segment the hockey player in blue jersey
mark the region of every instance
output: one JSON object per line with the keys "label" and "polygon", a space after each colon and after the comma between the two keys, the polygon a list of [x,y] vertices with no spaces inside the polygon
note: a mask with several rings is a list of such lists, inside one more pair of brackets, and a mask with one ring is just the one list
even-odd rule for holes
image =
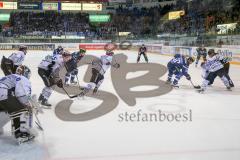
{"label": "hockey player in blue jersey", "polygon": [[[188,70],[189,66],[190,65],[194,62],[194,58],[192,57],[187,57],[183,55],[179,54],[176,54],[173,59],[171,59],[167,66],[168,70],[168,76],[167,83],[171,84],[173,85],[171,86],[178,87],[178,81],[182,78],[180,77],[185,76],[187,80],[191,80],[191,76],[188,74]],[[174,80],[171,79],[173,79],[173,75],[175,75]]]}
{"label": "hockey player in blue jersey", "polygon": [[86,50],[82,48],[80,48],[80,50],[76,52],[73,52],[72,55],[72,59],[66,63],[65,67],[66,67],[67,72],[65,76],[65,85],[76,84],[77,84],[77,81],[75,81],[75,77],[76,78],[78,74],[77,63],[85,56]]}

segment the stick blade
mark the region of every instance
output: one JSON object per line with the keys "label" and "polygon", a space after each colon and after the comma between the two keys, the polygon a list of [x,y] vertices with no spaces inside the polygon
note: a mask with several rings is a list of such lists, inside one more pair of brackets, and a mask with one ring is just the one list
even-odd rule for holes
{"label": "stick blade", "polygon": [[200,89],[202,87],[198,85],[199,86],[194,86],[195,89]]}

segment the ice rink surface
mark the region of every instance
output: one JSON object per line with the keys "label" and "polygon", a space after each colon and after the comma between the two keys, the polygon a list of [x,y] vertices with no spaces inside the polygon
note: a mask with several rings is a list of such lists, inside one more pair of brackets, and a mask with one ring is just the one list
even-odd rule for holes
{"label": "ice rink surface", "polygon": [[[109,113],[99,118],[93,120],[82,122],[66,122],[57,118],[54,111],[56,103],[69,98],[65,95],[54,92],[48,101],[53,104],[52,109],[44,110],[44,114],[40,114],[39,118],[45,131],[40,133],[33,143],[16,146],[10,132],[10,122],[4,127],[5,131],[4,135],[0,136],[0,160],[224,160],[228,159],[233,160],[240,160],[240,70],[240,66],[232,65],[230,69],[230,75],[235,84],[235,87],[232,92],[226,90],[219,78],[216,79],[214,85],[207,90],[203,95],[196,92],[185,78],[180,79],[180,89],[174,89],[169,93],[162,96],[150,98],[138,98],[136,106],[130,107],[119,98],[119,103],[116,109]],[[161,110],[167,113],[181,113],[192,109],[192,121],[184,122],[119,122],[119,114],[127,112],[135,112],[140,109],[144,112],[151,112]],[[33,94],[39,95],[44,85],[37,73],[37,66],[47,53],[46,51],[29,51],[26,57],[24,64],[28,65],[32,71],[31,81],[33,88]],[[97,99],[87,97],[84,99],[76,99],[71,108],[71,112],[76,113],[81,113],[93,109],[95,105],[101,103]],[[101,90],[110,92],[117,96],[111,82],[110,71],[105,74],[105,80],[101,86]],[[166,65],[171,57],[163,56],[155,54],[149,54],[149,61],[155,63]],[[201,84],[201,71],[200,67],[196,68],[192,65],[189,70],[195,84]],[[116,53],[123,53],[128,56],[128,63],[136,63],[137,52],[131,51],[116,51]],[[84,73],[87,67],[81,67],[79,70],[79,78],[82,83]],[[99,56],[104,54],[103,50],[92,52],[88,51],[87,54],[91,54]],[[1,51],[1,55],[9,55],[11,51]],[[161,79],[166,81],[167,73]],[[1,71],[0,76],[4,76]],[[145,86],[142,90],[147,90]]]}

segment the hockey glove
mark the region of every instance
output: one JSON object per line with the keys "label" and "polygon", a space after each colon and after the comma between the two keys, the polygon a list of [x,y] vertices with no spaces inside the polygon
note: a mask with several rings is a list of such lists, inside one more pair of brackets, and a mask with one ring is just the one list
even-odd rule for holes
{"label": "hockey glove", "polygon": [[98,90],[98,88],[96,86],[93,91],[93,94],[96,94]]}
{"label": "hockey glove", "polygon": [[63,83],[61,79],[57,81],[57,85],[59,88],[63,88]]}
{"label": "hockey glove", "polygon": [[191,80],[191,76],[189,75],[187,75],[186,78],[187,80]]}

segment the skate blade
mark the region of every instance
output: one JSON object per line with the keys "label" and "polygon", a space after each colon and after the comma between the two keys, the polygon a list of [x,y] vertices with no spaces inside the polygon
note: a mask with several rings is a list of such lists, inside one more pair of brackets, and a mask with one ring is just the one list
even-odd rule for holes
{"label": "skate blade", "polygon": [[29,138],[18,138],[17,141],[18,146],[19,145],[31,143],[34,141],[35,136],[33,136]]}
{"label": "skate blade", "polygon": [[42,104],[41,108],[44,109],[51,109],[51,106],[43,106]]}

